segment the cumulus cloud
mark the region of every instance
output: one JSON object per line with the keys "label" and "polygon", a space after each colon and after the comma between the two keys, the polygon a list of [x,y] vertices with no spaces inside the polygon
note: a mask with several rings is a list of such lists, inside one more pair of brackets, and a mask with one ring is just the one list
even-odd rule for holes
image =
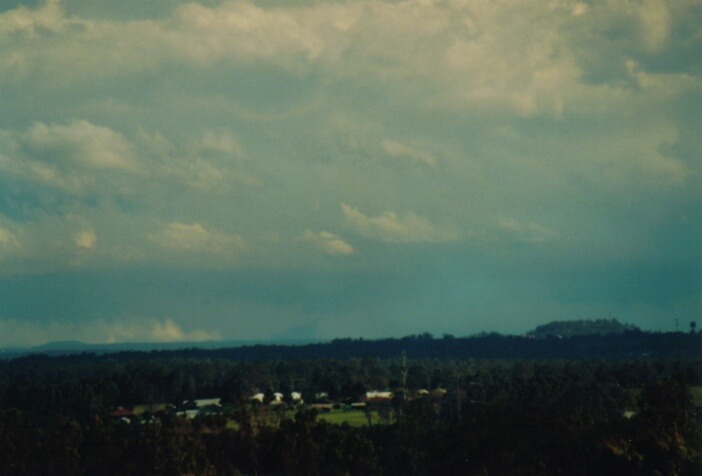
{"label": "cumulus cloud", "polygon": [[7,229],[0,227],[0,260],[9,255],[14,254],[20,249],[20,243],[14,233]]}
{"label": "cumulus cloud", "polygon": [[132,317],[124,317],[118,321],[97,320],[89,324],[90,329],[85,333],[92,342],[114,343],[119,342],[172,342],[217,340],[221,337],[215,332],[209,332],[199,329],[185,331],[171,319],[153,319],[149,318],[139,319]]}
{"label": "cumulus cloud", "polygon": [[97,236],[93,230],[85,230],[75,235],[74,240],[75,244],[79,249],[90,250],[96,247],[97,240]]}
{"label": "cumulus cloud", "polygon": [[390,243],[435,243],[457,241],[459,238],[458,234],[450,230],[441,228],[431,224],[429,220],[410,211],[401,217],[392,211],[386,211],[375,217],[365,215],[363,212],[343,203],[341,206],[347,226],[351,227],[360,234],[367,237]]}
{"label": "cumulus cloud", "polygon": [[498,226],[502,231],[516,238],[517,240],[532,243],[541,243],[547,241],[556,235],[555,231],[532,222],[520,222],[511,217],[503,216],[497,219]]}
{"label": "cumulus cloud", "polygon": [[159,233],[149,235],[151,240],[166,248],[177,250],[218,254],[231,254],[239,251],[244,248],[245,244],[244,239],[235,234],[226,234],[208,229],[198,223],[188,224],[176,222],[172,222]]}
{"label": "cumulus cloud", "polygon": [[0,268],[0,277],[27,274],[53,272],[80,267],[87,264],[103,262],[105,255],[115,251],[106,247],[98,247],[98,235],[95,229],[85,217],[71,214],[63,215],[58,214],[50,215],[39,214],[33,220],[4,220],[0,213],[0,260],[5,261]]}
{"label": "cumulus cloud", "polygon": [[131,146],[122,135],[108,128],[92,124],[85,120],[78,120],[66,125],[60,124],[45,124],[38,121],[21,137],[20,141],[28,156],[40,158],[46,161],[65,161],[76,162],[84,166],[109,169],[128,169],[132,167],[132,153]]}
{"label": "cumulus cloud", "polygon": [[225,56],[238,55],[251,59],[269,58],[281,55],[294,55],[299,52],[309,59],[317,58],[324,45],[322,41],[314,31],[302,24],[296,16],[286,9],[277,9],[265,10],[249,2],[228,2],[218,7],[210,8],[193,2],[180,7],[176,13],[175,28],[179,33],[170,37],[175,47],[186,55],[198,61],[205,62]]}
{"label": "cumulus cloud", "polygon": [[198,341],[215,340],[218,338],[217,334],[206,332],[202,330],[197,330],[186,332],[169,318],[163,321],[155,323],[148,337],[152,339],[156,342]]}
{"label": "cumulus cloud", "polygon": [[231,134],[224,131],[206,131],[202,140],[202,145],[203,150],[217,152],[237,156],[243,156],[243,149],[238,139],[237,139]]}
{"label": "cumulus cloud", "polygon": [[121,134],[106,127],[95,125],[83,119],[66,124],[48,124],[41,122],[36,122],[25,131],[0,131],[0,171],[13,178],[76,195],[83,195],[91,191],[103,189],[106,184],[115,181],[111,174],[120,172],[137,173],[136,165],[131,144]]}
{"label": "cumulus cloud", "polygon": [[105,319],[101,318],[83,322],[79,324],[74,322],[36,322],[7,318],[0,318],[0,347],[7,348],[39,345],[49,342],[69,340],[77,340],[87,343],[102,344],[138,342],[152,342],[157,343],[220,340],[220,333],[206,331],[201,329],[185,330],[170,318],[156,319],[125,316],[120,319]]}
{"label": "cumulus cloud", "polygon": [[[39,39],[11,48],[0,68],[14,76],[49,71],[54,77],[80,75],[133,74],[184,61],[199,65],[230,61],[265,62],[294,71],[320,70],[331,76],[374,77],[387,82],[419,80],[429,103],[457,107],[479,107],[484,110],[505,109],[526,115],[558,113],[564,97],[568,100],[576,88],[582,71],[569,51],[568,36],[562,33],[577,20],[593,35],[602,35],[586,9],[570,2],[532,2],[516,5],[481,0],[472,2],[348,2],[341,4],[318,2],[313,5],[264,8],[248,1],[225,2],[213,7],[190,2],[179,7],[167,18],[124,22],[89,20],[65,16],[54,2],[42,9],[30,10],[23,7],[0,15],[0,22],[19,29],[49,23],[57,32],[47,43]],[[645,34],[643,41],[650,50],[660,51],[666,44],[671,22],[666,5],[660,0],[620,8],[634,9]]]}
{"label": "cumulus cloud", "polygon": [[[330,79],[346,78],[378,81],[398,95],[398,80],[407,87],[409,97],[416,98],[421,92],[422,107],[446,109],[478,110],[485,114],[556,115],[590,106],[594,97],[608,97],[603,102],[619,97],[636,79],[627,71],[626,62],[647,60],[646,55],[665,55],[677,46],[693,49],[697,46],[670,33],[677,23],[694,15],[694,2],[670,2],[655,0],[631,3],[603,2],[592,6],[569,0],[503,4],[488,0],[439,2],[404,1],[394,2],[319,2],[272,7],[261,6],[249,1],[228,1],[214,6],[186,3],[166,12],[162,18],[120,21],[65,15],[57,1],[35,10],[21,7],[0,14],[0,35],[10,36],[16,30],[52,29],[53,36],[30,35],[7,42],[7,51],[0,60],[0,69],[8,80],[29,77],[41,81],[98,79],[104,77],[138,75],[178,64],[198,68],[214,65],[273,65],[296,75],[314,73]],[[610,82],[611,89],[592,89],[589,82]]]}
{"label": "cumulus cloud", "polygon": [[671,15],[664,0],[645,0],[642,4],[638,13],[643,33],[645,47],[649,53],[658,53],[664,48],[668,40],[671,26]]}
{"label": "cumulus cloud", "polygon": [[383,151],[389,156],[393,158],[404,159],[408,159],[412,162],[431,167],[436,167],[437,163],[436,159],[432,154],[419,150],[413,148],[398,142],[390,140],[383,140],[382,145]]}
{"label": "cumulus cloud", "polygon": [[355,253],[355,248],[343,240],[343,239],[336,235],[326,231],[323,231],[316,233],[310,230],[306,230],[302,236],[302,240],[309,242],[327,254],[334,255],[347,255]]}
{"label": "cumulus cloud", "polygon": [[0,33],[12,33],[20,31],[27,31],[33,34],[37,28],[44,28],[54,30],[61,21],[63,15],[59,5],[59,0],[47,0],[42,8],[35,9],[31,9],[21,5],[14,9],[9,10],[0,14]]}
{"label": "cumulus cloud", "polygon": [[[627,257],[676,256],[699,261],[697,249],[689,238],[699,230],[700,116],[702,21],[698,0],[644,0],[631,2],[570,0],[499,2],[493,0],[209,1],[168,0],[130,9],[119,2],[16,2],[0,11],[0,173],[0,275],[81,272],[81,268],[185,266],[284,269],[322,265],[343,268],[355,260],[311,260],[309,250],[349,257],[359,236],[387,243],[432,243],[462,240],[468,223],[474,236],[502,237],[500,245],[524,249],[518,242],[545,242],[569,234],[559,245],[574,248],[586,241],[599,249],[626,249]],[[396,263],[389,256],[369,263],[369,273],[393,273]],[[402,253],[433,253],[433,247],[403,247]],[[474,249],[466,243],[452,247],[474,258]],[[310,210],[315,210],[314,228],[300,234],[310,223]],[[465,280],[480,279],[479,270],[469,270]],[[552,247],[528,247],[530,252],[548,253]],[[294,237],[296,254],[282,237]],[[394,204],[371,209],[371,204]]]}

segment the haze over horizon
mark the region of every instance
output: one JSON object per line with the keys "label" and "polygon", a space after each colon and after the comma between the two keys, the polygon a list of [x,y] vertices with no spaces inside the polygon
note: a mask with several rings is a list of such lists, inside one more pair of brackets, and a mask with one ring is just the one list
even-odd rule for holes
{"label": "haze over horizon", "polygon": [[403,0],[325,1],[37,0],[0,3],[0,319],[0,347],[17,347],[67,339],[98,343],[265,339],[288,335],[311,338],[402,336],[421,333],[467,335],[482,332],[521,333],[552,320],[615,318],[647,330],[682,330],[702,312],[702,2],[698,0],[585,1]]}

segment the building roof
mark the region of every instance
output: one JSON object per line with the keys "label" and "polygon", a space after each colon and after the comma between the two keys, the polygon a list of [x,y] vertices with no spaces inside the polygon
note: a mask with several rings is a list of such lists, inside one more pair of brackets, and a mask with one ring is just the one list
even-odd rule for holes
{"label": "building roof", "polygon": [[130,410],[123,408],[119,408],[110,413],[110,416],[115,418],[128,417],[132,417],[136,415]]}

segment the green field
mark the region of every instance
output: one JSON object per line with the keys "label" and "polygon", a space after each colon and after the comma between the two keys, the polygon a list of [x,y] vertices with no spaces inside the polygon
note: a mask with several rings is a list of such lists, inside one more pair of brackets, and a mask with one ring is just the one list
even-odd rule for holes
{"label": "green field", "polygon": [[[316,419],[325,421],[332,424],[341,424],[346,423],[353,427],[368,426],[368,421],[364,412],[360,410],[334,410],[327,413],[319,413]],[[277,425],[274,421],[276,420],[269,415],[257,418],[258,425]],[[377,412],[373,411],[371,414],[371,420],[373,425],[382,423]],[[226,428],[238,430],[240,425],[232,419],[227,422]],[[295,419],[295,411],[288,411],[285,416],[290,419]]]}
{"label": "green field", "polygon": [[[360,410],[334,410],[328,413],[320,413],[317,418],[333,424],[338,424],[347,423],[353,427],[368,426],[368,421],[364,412]],[[380,422],[377,412],[373,411],[371,415],[372,424],[376,424]]]}
{"label": "green field", "polygon": [[702,406],[702,386],[691,386],[690,389],[692,403],[696,406]]}

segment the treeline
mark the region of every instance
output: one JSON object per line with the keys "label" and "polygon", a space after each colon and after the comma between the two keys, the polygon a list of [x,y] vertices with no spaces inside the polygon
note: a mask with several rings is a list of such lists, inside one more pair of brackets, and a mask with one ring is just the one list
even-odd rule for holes
{"label": "treeline", "polygon": [[[190,348],[173,350],[131,351],[110,352],[108,348],[82,353],[97,353],[105,358],[123,362],[159,358],[185,358],[243,360],[253,361],[268,360],[333,359],[347,359],[368,357],[392,358],[404,351],[413,358],[460,359],[522,359],[526,360],[561,359],[626,359],[646,357],[657,358],[694,358],[702,354],[702,333],[657,333],[626,329],[616,333],[598,333],[564,336],[553,333],[549,326],[548,332],[537,338],[533,335],[522,336],[504,335],[494,333],[465,337],[456,337],[447,334],[438,339],[427,333],[403,337],[371,340],[360,338],[336,339],[330,342],[299,345],[258,344],[216,349]],[[55,350],[42,355],[60,356],[75,352],[63,352]],[[551,323],[565,332],[558,323]]]}
{"label": "treeline", "polygon": [[702,386],[702,367],[699,360],[662,360],[642,359],[627,361],[512,361],[409,359],[404,369],[400,356],[390,359],[365,358],[344,360],[324,359],[287,361],[283,360],[251,362],[219,359],[165,358],[123,362],[86,354],[59,358],[34,356],[0,364],[0,409],[16,409],[43,417],[58,414],[73,419],[83,420],[121,406],[129,407],[147,403],[177,403],[198,398],[221,398],[224,404],[235,405],[261,391],[271,397],[275,391],[288,395],[293,391],[300,392],[309,403],[316,393],[327,393],[331,400],[348,403],[357,401],[370,390],[403,388],[409,390],[445,388],[480,389],[492,393],[507,393],[505,389],[517,373],[551,380],[556,375],[599,375],[597,379],[626,388],[641,388],[648,384],[673,379],[689,386]]}
{"label": "treeline", "polygon": [[[626,332],[621,335],[534,339],[489,335],[463,339],[425,335],[375,341],[344,339],[327,344],[296,347],[264,346],[239,349],[126,352],[104,355],[82,354],[51,357],[36,354],[0,363],[0,474],[340,474],[408,475],[412,474],[700,474],[702,362],[699,351],[699,335]],[[383,416],[383,423],[358,428],[326,423],[304,406],[291,410],[250,402],[253,393],[300,392],[309,404],[320,392],[340,404],[360,401],[368,390],[393,390],[394,398],[370,408]],[[223,413],[190,420],[170,412],[151,413],[127,423],[109,416],[115,408],[158,403],[180,404],[198,398],[221,398]],[[532,355],[541,345],[540,358],[502,358],[514,355]],[[420,393],[419,389],[444,389],[443,398],[434,392]],[[300,357],[328,352],[336,357]],[[497,356],[501,358],[471,358],[464,355]]]}
{"label": "treeline", "polygon": [[[562,338],[533,339],[527,336],[513,336],[494,333],[468,337],[456,337],[448,335],[436,339],[429,333],[404,337],[372,340],[347,338],[334,340],[328,343],[318,343],[299,346],[279,345],[257,345],[234,348],[205,350],[195,348],[173,351],[156,351],[157,354],[198,358],[245,360],[343,359],[360,358],[371,356],[384,359],[397,356],[404,351],[414,358],[459,359],[571,359],[625,359],[643,357],[671,358],[696,357],[702,354],[702,334],[668,333],[652,333],[637,331],[627,331],[621,334],[599,335],[581,335]],[[113,357],[126,360],[143,358],[144,353],[124,352]]]}
{"label": "treeline", "polygon": [[[691,401],[690,387],[702,385],[702,367],[700,360],[560,361],[411,360],[403,367],[401,359],[375,359],[246,362],[170,358],[123,362],[87,355],[62,358],[32,357],[0,365],[0,474],[376,474],[699,474],[701,409]],[[301,408],[294,416],[266,405],[251,404],[248,398],[253,391],[301,390],[307,399],[317,391],[327,391],[334,400],[355,399],[367,388],[394,388],[395,396],[386,409],[393,416],[384,423],[358,428],[317,421],[314,412]],[[223,414],[189,420],[169,413],[125,424],[107,416],[117,405],[168,401],[176,404],[190,397],[221,397],[226,408]],[[448,390],[443,398],[405,398],[402,385],[407,389],[441,386]],[[273,411],[275,418],[258,418]]]}
{"label": "treeline", "polygon": [[621,323],[615,319],[598,319],[594,320],[555,321],[542,325],[538,326],[527,334],[538,338],[557,337],[570,337],[578,335],[598,335],[621,334],[628,331],[639,331],[638,327],[630,324],[625,324]]}

